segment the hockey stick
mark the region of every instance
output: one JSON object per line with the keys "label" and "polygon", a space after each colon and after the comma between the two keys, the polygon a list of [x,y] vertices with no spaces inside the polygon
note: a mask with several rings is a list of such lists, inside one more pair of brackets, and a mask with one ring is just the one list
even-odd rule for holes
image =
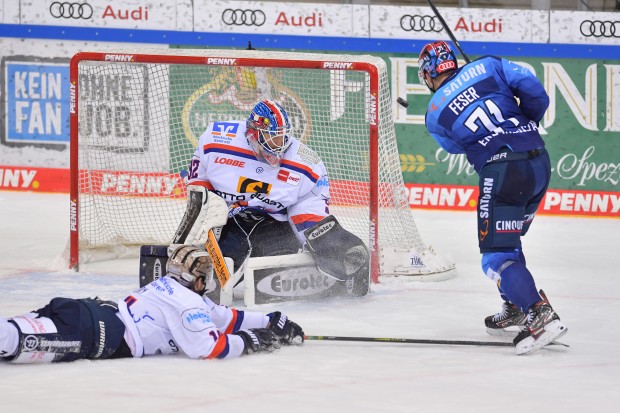
{"label": "hockey stick", "polygon": [[[205,249],[208,253],[213,264],[214,271],[223,289],[231,277],[230,272],[226,264],[217,239],[222,226],[226,224],[228,212],[228,207],[225,201],[220,197],[214,194],[210,195],[203,185],[188,185],[188,195],[187,208],[173,239],[171,244],[185,244],[189,235],[190,237],[190,242],[194,242],[194,238],[203,238]],[[198,219],[205,222],[201,222],[201,227],[197,228],[193,227]]]}
{"label": "hockey stick", "polygon": [[209,229],[207,239],[205,243],[205,248],[209,255],[212,261],[214,270],[217,277],[220,283],[221,288],[225,287],[231,277],[229,269],[224,260],[224,258],[220,248],[218,242],[212,229]]}
{"label": "hockey stick", "polygon": [[[331,336],[304,336],[305,340],[332,341],[372,342],[387,343],[416,344],[452,345],[477,346],[510,347],[514,347],[514,343],[508,342],[484,341],[452,340],[422,339],[394,338],[357,337]],[[566,347],[570,345],[555,341],[548,344],[549,345],[558,345]]]}
{"label": "hockey stick", "polygon": [[[453,43],[468,64],[472,62],[464,52],[460,44],[445,21],[440,13],[431,0],[427,0],[428,3],[435,15],[439,20],[445,30]],[[408,108],[409,104],[407,100],[401,97],[398,97],[396,102],[405,108]]]}
{"label": "hockey stick", "polygon": [[468,56],[464,53],[462,48],[449,27],[431,0],[427,0],[434,13],[441,23],[443,27],[446,31],[448,35],[463,57],[467,63],[470,63],[471,61]]}

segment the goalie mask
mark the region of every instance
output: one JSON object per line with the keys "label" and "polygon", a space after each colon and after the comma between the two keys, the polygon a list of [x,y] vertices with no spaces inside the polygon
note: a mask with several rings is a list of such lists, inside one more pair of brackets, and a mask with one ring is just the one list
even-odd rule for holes
{"label": "goalie mask", "polygon": [[284,153],[288,148],[292,142],[288,135],[291,133],[291,126],[288,115],[282,106],[274,101],[270,100],[263,100],[255,105],[247,121],[246,136],[258,160],[264,161],[273,167],[279,167]]}
{"label": "goalie mask", "polygon": [[456,57],[454,53],[446,42],[442,41],[438,41],[436,42],[425,45],[420,54],[418,63],[419,67],[418,75],[420,84],[426,85],[432,92],[437,91],[428,82],[427,76],[434,80],[440,74],[457,69],[458,65]]}
{"label": "goalie mask", "polygon": [[[190,245],[181,245],[173,251],[166,265],[167,275],[175,280],[185,287],[195,292],[201,296],[204,292],[207,284],[209,284],[213,278],[213,268],[211,259],[208,253]],[[198,280],[202,280],[202,287],[197,289],[196,284]]]}

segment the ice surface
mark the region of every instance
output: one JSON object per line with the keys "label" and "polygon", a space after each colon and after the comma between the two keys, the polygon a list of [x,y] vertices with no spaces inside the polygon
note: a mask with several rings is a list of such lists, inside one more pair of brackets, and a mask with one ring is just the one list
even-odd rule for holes
{"label": "ice surface", "polygon": [[[524,243],[524,251],[539,288],[543,288],[569,330],[562,340],[572,346],[568,349],[556,347],[517,357],[512,348],[473,347],[377,343],[309,342],[300,347],[283,349],[274,354],[249,356],[234,360],[200,361],[174,356],[44,365],[0,364],[0,412],[8,412],[162,412],[478,412],[616,412],[620,403],[620,332],[617,321],[620,310],[620,220],[538,216]],[[485,333],[483,318],[501,308],[495,285],[481,273],[475,235],[475,215],[470,212],[416,212],[416,221],[425,242],[455,259],[459,276],[444,282],[415,282],[389,278],[374,286],[371,294],[365,298],[253,306],[252,310],[269,312],[278,307],[300,324],[308,335],[326,335],[475,340],[500,340]],[[37,308],[55,296],[81,297],[95,295],[120,298],[138,286],[137,259],[88,264],[78,275],[62,268],[59,259],[68,239],[69,197],[65,195],[0,192],[0,315],[11,316]]]}

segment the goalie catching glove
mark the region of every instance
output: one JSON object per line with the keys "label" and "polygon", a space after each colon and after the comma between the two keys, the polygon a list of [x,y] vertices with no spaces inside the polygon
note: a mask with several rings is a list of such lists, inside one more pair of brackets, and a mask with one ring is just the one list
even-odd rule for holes
{"label": "goalie catching glove", "polygon": [[247,355],[259,352],[266,352],[271,353],[272,351],[281,347],[277,337],[273,333],[272,331],[266,328],[252,328],[254,329],[241,330],[233,334],[242,338],[244,342],[244,347],[243,354]]}
{"label": "goalie catching glove", "polygon": [[267,314],[270,320],[267,328],[272,331],[274,335],[278,338],[281,344],[288,345],[301,345],[304,341],[304,333],[301,327],[296,323],[292,321],[285,315],[278,311]]}

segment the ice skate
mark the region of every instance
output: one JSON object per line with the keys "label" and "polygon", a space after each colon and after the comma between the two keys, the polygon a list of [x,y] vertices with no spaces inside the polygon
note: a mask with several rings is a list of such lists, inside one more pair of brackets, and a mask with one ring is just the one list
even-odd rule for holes
{"label": "ice skate", "polygon": [[511,303],[504,302],[502,306],[502,310],[498,313],[494,315],[486,317],[485,322],[487,333],[494,336],[515,337],[526,323],[527,317],[518,307]]}
{"label": "ice skate", "polygon": [[515,338],[513,341],[516,347],[516,351],[518,355],[530,353],[545,346],[564,335],[568,330],[561,322],[559,317],[549,303],[543,294],[544,299],[538,302],[531,307],[527,316],[527,320],[523,329]]}

